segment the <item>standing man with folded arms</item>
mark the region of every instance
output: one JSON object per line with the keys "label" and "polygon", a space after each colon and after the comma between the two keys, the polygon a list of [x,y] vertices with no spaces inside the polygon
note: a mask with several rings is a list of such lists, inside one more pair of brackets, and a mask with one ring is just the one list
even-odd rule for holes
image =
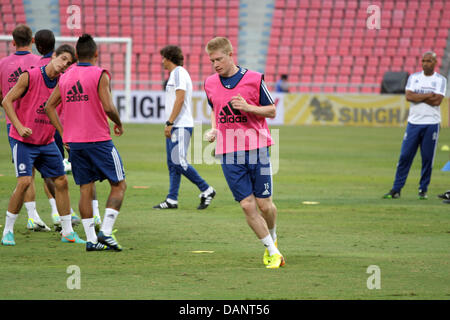
{"label": "standing man with folded arms", "polygon": [[438,142],[441,118],[440,105],[445,95],[446,91],[447,81],[445,77],[434,71],[437,62],[436,53],[429,51],[423,54],[422,59],[422,65],[423,71],[412,74],[408,79],[406,87],[406,99],[410,102],[410,106],[407,127],[404,135],[394,181],[392,189],[382,197],[386,199],[395,199],[400,197],[401,190],[405,184],[412,164],[417,151],[420,147],[422,162],[421,177],[419,182],[418,199],[423,200],[428,199],[427,195],[428,187],[430,183],[435,153]]}

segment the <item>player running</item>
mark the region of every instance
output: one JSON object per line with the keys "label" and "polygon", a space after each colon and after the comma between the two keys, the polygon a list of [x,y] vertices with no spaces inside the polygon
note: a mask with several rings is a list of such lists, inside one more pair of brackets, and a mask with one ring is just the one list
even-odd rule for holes
{"label": "player running", "polygon": [[272,174],[269,153],[269,146],[273,144],[265,117],[275,118],[276,111],[274,103],[263,80],[263,75],[238,66],[234,63],[232,46],[228,38],[216,37],[208,42],[206,50],[216,73],[205,80],[205,90],[209,103],[212,108],[211,116],[212,130],[207,134],[210,142],[217,141],[216,148],[216,156],[220,157],[223,172],[232,194],[243,210],[248,224],[266,248],[263,261],[267,268],[279,268],[285,264],[284,258],[277,247],[276,224],[277,210],[272,200]]}

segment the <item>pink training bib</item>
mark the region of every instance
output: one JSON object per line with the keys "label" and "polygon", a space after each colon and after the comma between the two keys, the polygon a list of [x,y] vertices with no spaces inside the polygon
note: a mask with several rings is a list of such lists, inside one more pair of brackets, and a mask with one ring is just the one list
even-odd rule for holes
{"label": "pink training bib", "polygon": [[110,76],[106,70],[96,66],[82,66],[78,65],[72,67],[62,75],[59,84],[62,102],[62,122],[64,123],[63,134],[63,140],[65,143],[72,142],[95,142],[111,140],[109,124],[98,94],[98,88],[101,75],[105,72]]}
{"label": "pink training bib", "polygon": [[[3,99],[12,87],[16,84],[19,77],[22,73],[31,68],[37,66],[40,59],[40,57],[36,55],[31,53],[23,54],[18,54],[14,53],[0,60],[0,79],[1,91]],[[7,125],[11,123],[5,113]]]}
{"label": "pink training bib", "polygon": [[54,88],[48,88],[44,80],[43,74],[42,73],[44,68],[38,67],[27,71],[29,75],[29,83],[28,88],[24,96],[18,100],[15,109],[18,118],[22,124],[32,130],[32,134],[28,137],[21,137],[14,126],[11,126],[10,137],[23,142],[38,145],[46,145],[54,141],[55,128],[50,122],[44,110],[45,105],[53,89]]}
{"label": "pink training bib", "polygon": [[260,87],[262,79],[262,74],[253,71],[247,70],[238,84],[232,89],[224,87],[217,73],[207,78],[205,82],[205,91],[208,98],[212,104],[215,117],[217,133],[216,142],[216,155],[245,150],[251,150],[269,146],[273,144],[265,117],[264,118],[251,113],[247,113],[233,108],[230,102],[233,96],[241,95],[246,100],[248,104],[259,106],[260,92]]}

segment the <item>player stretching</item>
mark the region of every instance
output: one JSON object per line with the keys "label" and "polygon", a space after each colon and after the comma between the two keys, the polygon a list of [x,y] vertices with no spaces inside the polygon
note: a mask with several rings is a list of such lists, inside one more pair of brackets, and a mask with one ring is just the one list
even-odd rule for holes
{"label": "player stretching", "polygon": [[[12,43],[16,48],[16,52],[0,60],[0,102],[5,97],[8,92],[16,83],[22,73],[27,70],[38,65],[40,57],[31,53],[33,40],[34,41],[31,28],[23,24],[19,24],[12,32],[13,39]],[[50,229],[41,219],[36,209],[35,195],[34,170],[33,168],[32,182],[27,189],[24,199],[24,204],[28,214],[27,228],[36,231],[50,231]],[[11,148],[12,148],[12,142],[9,133],[11,126],[11,122],[6,114],[7,134]]]}
{"label": "player stretching", "polygon": [[211,114],[212,129],[208,134],[210,142],[217,141],[216,148],[216,153],[221,159],[223,173],[236,201],[238,201],[245,214],[248,224],[262,242],[266,248],[263,261],[267,268],[278,268],[284,265],[285,261],[277,247],[276,224],[277,209],[272,201],[272,174],[268,147],[273,144],[265,117],[275,118],[276,111],[274,103],[263,81],[263,75],[235,65],[233,58],[233,49],[229,39],[221,37],[216,37],[208,42],[206,50],[216,73],[205,80],[205,90],[209,103],[213,110]]}
{"label": "player stretching", "polygon": [[[120,210],[126,189],[125,175],[121,158],[111,139],[108,117],[115,123],[114,132],[116,136],[121,136],[123,132],[122,124],[117,111],[113,103],[110,88],[110,75],[105,69],[95,66],[98,56],[97,46],[91,35],[85,34],[77,40],[76,49],[79,62],[65,73],[49,99],[45,109],[49,118],[63,138],[64,143],[69,144],[73,176],[76,184],[80,186],[80,194],[79,209],[87,239],[86,251],[97,251],[111,249],[121,252],[122,248],[113,234],[113,227]],[[98,236],[95,231],[92,204],[95,181],[105,179],[109,181],[111,189],[107,202],[103,222]],[[62,105],[62,109],[64,129],[56,112],[56,108],[60,101]]]}
{"label": "player stretching", "polygon": [[[33,166],[39,171],[44,178],[52,178],[55,186],[55,193],[56,205],[61,216],[62,234],[62,242],[75,243],[84,243],[72,229],[70,210],[70,201],[68,189],[68,182],[65,174],[61,155],[54,141],[55,128],[50,123],[44,111],[45,104],[53,89],[58,82],[59,74],[68,68],[75,60],[75,51],[71,45],[63,45],[56,50],[53,60],[47,65],[29,70],[21,75],[16,85],[11,89],[3,100],[2,104],[13,126],[10,131],[9,135],[12,141],[13,156],[17,179],[17,185],[11,196],[8,207],[2,241],[2,245],[15,245],[13,227],[24,201],[25,194],[32,182],[32,172]],[[16,100],[17,104],[13,105]]]}

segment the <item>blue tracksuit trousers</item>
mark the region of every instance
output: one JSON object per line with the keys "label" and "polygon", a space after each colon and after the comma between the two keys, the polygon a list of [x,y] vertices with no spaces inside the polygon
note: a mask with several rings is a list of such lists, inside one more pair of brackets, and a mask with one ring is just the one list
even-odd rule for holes
{"label": "blue tracksuit trousers", "polygon": [[166,197],[173,200],[178,200],[178,195],[182,174],[184,176],[198,187],[201,192],[205,191],[209,186],[203,178],[198,173],[194,167],[187,162],[187,153],[192,133],[192,127],[174,127],[171,132],[171,138],[166,138],[166,143],[167,163],[169,171],[170,184],[169,193]]}
{"label": "blue tracksuit trousers", "polygon": [[422,163],[421,176],[419,186],[419,190],[426,192],[431,179],[432,170],[436,148],[437,147],[440,125],[441,124],[427,124],[419,125],[408,123],[402,144],[400,156],[397,166],[394,183],[392,189],[399,192],[404,186],[411,166],[419,146],[420,148]]}

